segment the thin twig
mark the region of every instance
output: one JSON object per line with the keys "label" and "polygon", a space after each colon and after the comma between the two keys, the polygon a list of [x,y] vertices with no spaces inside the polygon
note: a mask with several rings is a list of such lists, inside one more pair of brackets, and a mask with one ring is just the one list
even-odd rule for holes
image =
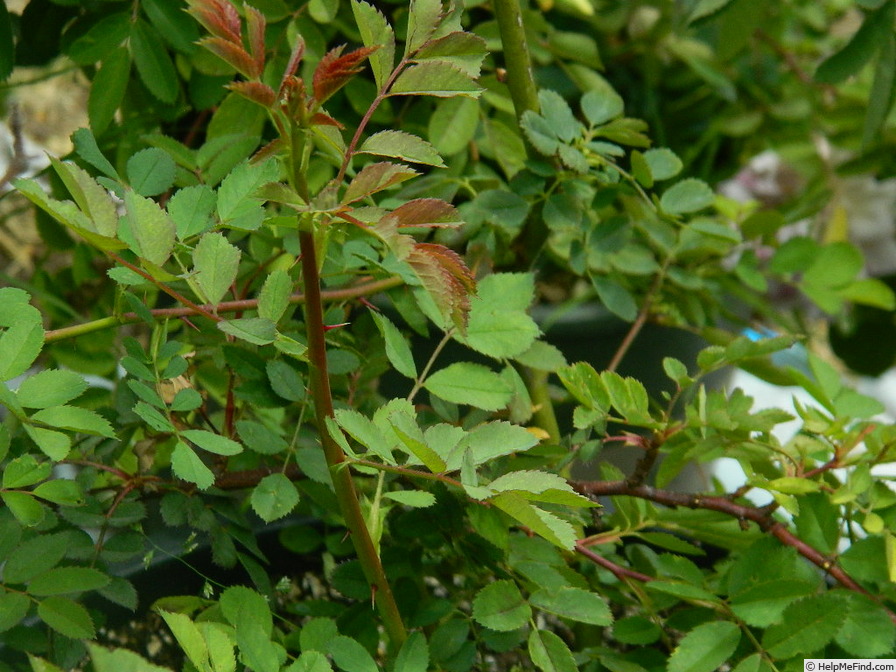
{"label": "thin twig", "polygon": [[[602,496],[631,496],[651,501],[668,506],[717,511],[733,517],[741,521],[750,521],[756,523],[762,531],[772,534],[784,544],[793,548],[801,555],[822,569],[844,587],[873,598],[879,602],[879,598],[871,594],[854,580],[833,558],[825,555],[798,537],[780,522],[771,517],[777,504],[762,507],[740,504],[724,496],[707,496],[696,494],[675,492],[644,485],[633,486],[624,481],[593,481],[589,482],[572,482],[574,489],[583,494]],[[890,619],[896,624],[896,614],[885,607]]]}

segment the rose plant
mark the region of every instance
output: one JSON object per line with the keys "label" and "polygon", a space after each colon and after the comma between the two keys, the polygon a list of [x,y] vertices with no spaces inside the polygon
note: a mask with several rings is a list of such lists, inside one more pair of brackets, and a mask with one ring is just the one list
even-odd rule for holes
{"label": "rose plant", "polygon": [[[722,198],[671,148],[651,146],[650,130],[600,71],[605,46],[569,19],[596,11],[588,2],[524,11],[515,0],[447,7],[437,0],[402,3],[191,0],[184,4],[145,0],[139,3],[53,4],[44,37],[91,78],[90,127],[75,132],[71,156],[53,158],[45,179],[16,179],[17,194],[35,204],[49,263],[0,289],[0,501],[0,669],[342,671],[588,670],[749,671],[791,669],[808,657],[892,657],[896,643],[894,526],[896,496],[878,469],[896,460],[894,427],[875,418],[882,405],[845,385],[832,361],[810,351],[805,370],[778,368],[769,357],[800,339],[800,322],[764,297],[770,281],[786,284],[832,315],[857,303],[892,310],[894,297],[885,284],[862,276],[862,253],[843,239],[777,238],[786,215]],[[550,300],[593,301],[631,326],[606,368],[568,360],[530,313]],[[664,357],[667,392],[615,371],[650,322],[679,326],[711,340],[693,362]],[[733,365],[805,390],[817,404],[796,407],[800,431],[790,438],[775,430],[795,417],[782,409],[756,410],[746,393],[705,385],[708,376]],[[742,487],[684,492],[668,487],[684,466],[721,457],[734,458],[746,474]],[[702,2],[677,30],[709,25],[743,3]],[[634,469],[583,465],[616,444],[637,455]],[[29,4],[8,41],[27,56],[38,0]],[[746,316],[765,318],[784,334],[756,341],[738,334]],[[711,82],[712,71],[678,40],[676,53]],[[391,394],[387,374],[407,379],[407,393]],[[173,566],[199,578],[199,588],[186,588]],[[456,362],[442,357],[451,344],[463,354]],[[411,347],[434,332],[430,350]],[[564,73],[552,88],[544,72]]]}

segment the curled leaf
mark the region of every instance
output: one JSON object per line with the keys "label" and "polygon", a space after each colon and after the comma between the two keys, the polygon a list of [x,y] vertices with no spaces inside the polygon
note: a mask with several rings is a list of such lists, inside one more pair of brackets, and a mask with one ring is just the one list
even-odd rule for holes
{"label": "curled leaf", "polygon": [[360,64],[370,54],[377,50],[378,46],[362,47],[343,55],[344,45],[329,51],[320,61],[314,72],[312,83],[315,98],[320,105],[346,84],[349,79],[361,70]]}
{"label": "curled leaf", "polygon": [[240,19],[236,9],[231,3],[224,0],[188,0],[189,7],[188,12],[205,28],[213,35],[234,42],[240,42]]}

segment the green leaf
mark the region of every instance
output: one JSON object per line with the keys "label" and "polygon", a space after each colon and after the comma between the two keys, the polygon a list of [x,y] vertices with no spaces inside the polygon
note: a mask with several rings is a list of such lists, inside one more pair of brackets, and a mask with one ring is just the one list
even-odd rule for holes
{"label": "green leaf", "polygon": [[558,589],[550,589],[544,588],[536,591],[530,597],[529,602],[532,607],[574,621],[601,626],[607,626],[612,623],[613,618],[609,608],[602,598],[596,593],[573,587],[565,587]]}
{"label": "green leaf", "polygon": [[48,462],[39,462],[32,454],[26,453],[9,461],[5,466],[3,472],[2,483],[3,489],[16,489],[28,487],[47,479],[52,472],[52,464]]}
{"label": "green leaf", "polygon": [[867,14],[861,26],[843,48],[829,57],[821,63],[815,73],[814,78],[816,82],[828,84],[837,84],[855,74],[870,60],[890,31],[888,24],[892,25],[893,17],[893,8],[892,3],[888,2],[875,11]]}
{"label": "green leaf", "polygon": [[379,48],[368,56],[369,61],[377,87],[381,88],[394,69],[395,43],[395,37],[394,32],[386,19],[380,11],[366,2],[352,0],[351,6],[364,46]]}
{"label": "green leaf", "polygon": [[413,429],[407,432],[397,425],[393,423],[392,428],[408,452],[416,458],[430,470],[434,473],[440,473],[445,471],[447,466],[442,457],[420,437],[414,435],[420,433],[416,426],[407,429]]}
{"label": "green leaf", "polygon": [[277,334],[276,330],[276,326],[271,320],[262,318],[240,318],[231,320],[224,320],[217,323],[217,328],[226,333],[256,345],[267,345],[273,343]]}
{"label": "green leaf", "polygon": [[479,591],[473,600],[472,609],[473,618],[482,625],[493,630],[502,631],[510,631],[523,627],[528,622],[532,615],[531,608],[522,595],[517,585],[513,581],[504,579],[495,581]]}
{"label": "green leaf", "polygon": [[429,650],[426,639],[423,633],[416,631],[410,634],[403,644],[395,660],[393,672],[426,672],[429,666],[430,657]]}
{"label": "green leaf", "polygon": [[293,663],[284,669],[284,672],[332,672],[332,669],[327,658],[323,653],[316,651],[304,651]]}
{"label": "green leaf", "polygon": [[171,456],[171,465],[175,475],[179,478],[195,484],[200,490],[204,490],[212,486],[214,482],[214,474],[202,461],[196,453],[182,441],[177,441]]}
{"label": "green leaf", "polygon": [[390,362],[398,372],[407,377],[413,379],[417,378],[417,371],[412,352],[408,340],[389,319],[377,312],[373,312],[372,315],[377,326],[385,341],[386,354]]}
{"label": "green leaf", "polygon": [[356,640],[343,635],[338,635],[328,642],[328,651],[338,667],[346,672],[380,672],[379,668],[368,651]]}
{"label": "green leaf", "polygon": [[4,582],[8,584],[26,583],[34,577],[55,567],[66,555],[72,538],[69,533],[57,533],[53,534],[44,534],[27,540],[18,545],[10,554],[4,566]]}
{"label": "green leaf", "polygon": [[146,14],[152,24],[163,38],[173,47],[184,54],[194,53],[197,49],[195,42],[199,39],[199,32],[195,21],[176,3],[172,3],[168,0],[142,0],[141,7]]}
{"label": "green leaf", "polygon": [[177,238],[183,240],[203,232],[215,225],[213,217],[216,210],[217,198],[215,191],[207,185],[202,184],[188,187],[178,190],[169,201],[167,205],[168,212],[176,227]]}
{"label": "green leaf", "polygon": [[188,429],[180,431],[180,435],[198,446],[204,450],[218,455],[229,456],[235,455],[242,452],[242,447],[237,441],[206,430]]}
{"label": "green leaf", "polygon": [[28,585],[29,593],[36,596],[64,595],[99,589],[107,585],[110,581],[110,577],[99,570],[87,567],[57,567],[33,578]]}
{"label": "green leaf", "polygon": [[720,621],[701,624],[687,633],[673,652],[668,661],[668,672],[713,672],[729,659],[737,647],[741,637],[740,629],[735,623]]}
{"label": "green leaf", "polygon": [[55,461],[61,461],[67,457],[71,447],[71,438],[67,435],[61,432],[40,427],[35,426],[27,423],[24,427],[25,431],[43,453]]}
{"label": "green leaf", "polygon": [[44,333],[40,312],[29,303],[29,295],[21,289],[6,287],[0,289],[0,329],[5,328],[0,334],[0,381],[6,381],[21,375],[28,369],[35,360],[43,347]]}
{"label": "green leaf", "polygon": [[63,506],[81,506],[85,504],[85,495],[79,482],[70,480],[57,479],[42,483],[36,487],[33,491],[34,496],[47,501]]}
{"label": "green leaf", "polygon": [[126,169],[129,182],[132,188],[139,194],[146,197],[159,195],[168,190],[174,183],[176,167],[174,161],[168,153],[158,148],[150,147],[137,152],[128,159]]}
{"label": "green leaf", "polygon": [[448,97],[459,96],[478,97],[481,89],[462,69],[446,61],[426,61],[411,66],[402,72],[389,90],[389,95],[426,95],[438,97]]}
{"label": "green leaf", "polygon": [[671,178],[679,174],[683,166],[682,162],[674,152],[665,148],[656,148],[645,151],[643,155],[645,160],[648,165],[654,181],[659,181]]}
{"label": "green leaf", "polygon": [[662,634],[662,630],[657,624],[645,617],[636,615],[619,619],[613,625],[613,638],[618,641],[624,644],[642,645],[651,644],[657,641]]}
{"label": "green leaf", "polygon": [[435,148],[428,142],[412,134],[393,130],[387,130],[376,133],[363,142],[357,153],[363,153],[399,159],[410,162],[442,167],[444,163]]}
{"label": "green leaf", "polygon": [[534,148],[543,155],[550,156],[555,155],[561,145],[554,129],[546,119],[540,115],[530,110],[526,110],[521,117],[521,127],[526,137]]}
{"label": "green leaf", "polygon": [[868,105],[863,132],[863,147],[872,144],[881,130],[892,107],[896,88],[896,35],[891,31],[887,31],[881,41],[881,49],[875,68],[872,86],[867,98]]}
{"label": "green leaf", "polygon": [[559,547],[565,550],[571,550],[574,546],[577,537],[574,528],[570,523],[551,513],[533,505],[517,492],[512,491],[502,493],[489,499],[492,504],[512,517],[531,531]]}
{"label": "green leaf", "polygon": [[525,428],[505,421],[495,421],[482,424],[470,430],[465,431],[462,438],[448,459],[448,469],[452,471],[460,469],[464,453],[468,451],[475,465],[485,464],[499,457],[516,453],[522,453],[536,445],[538,441],[537,437]]}
{"label": "green leaf", "polygon": [[428,122],[428,138],[437,151],[444,156],[451,156],[464,150],[473,139],[479,124],[479,104],[474,100],[463,97],[459,97],[439,101]]}
{"label": "green leaf", "polygon": [[123,648],[107,649],[92,642],[87,642],[86,645],[90,653],[90,659],[94,672],[171,672],[170,668],[158,666],[148,661],[135,652]]}
{"label": "green leaf", "polygon": [[616,281],[606,277],[594,275],[591,280],[599,299],[607,309],[624,320],[631,322],[637,317],[638,311],[637,303],[631,293]]}
{"label": "green leaf", "polygon": [[89,639],[94,637],[95,631],[93,622],[87,610],[81,605],[66,597],[60,596],[50,596],[38,603],[37,614],[52,629],[67,637],[74,639]]}
{"label": "green leaf", "polygon": [[235,424],[240,438],[249,449],[260,454],[276,454],[285,451],[289,446],[286,440],[260,423],[247,420],[240,420]]}
{"label": "green leaf", "polygon": [[228,292],[235,281],[239,268],[241,253],[239,249],[228,242],[226,238],[220,233],[204,233],[192,253],[195,272],[195,280],[201,290],[206,302],[213,305],[218,304]]}
{"label": "green leaf", "polygon": [[163,41],[156,30],[142,19],[138,18],[132,25],[129,43],[132,55],[138,72],[143,83],[153,96],[165,103],[171,104],[175,102],[179,91],[177,73]]}
{"label": "green leaf", "polygon": [[693,23],[710,16],[717,14],[731,4],[733,0],[698,0],[688,17],[688,24]]}
{"label": "green leaf", "polygon": [[622,98],[612,89],[607,88],[607,90],[589,90],[582,96],[581,105],[583,113],[592,126],[599,126],[621,115],[624,110],[624,104]]}
{"label": "green leaf", "polygon": [[236,166],[223,180],[217,192],[217,214],[224,223],[237,222],[243,218],[250,216],[259,208],[260,199],[252,197],[254,193],[265,184],[278,181],[279,169],[276,159],[268,159],[257,163],[245,161]]}
{"label": "green leaf", "polygon": [[258,313],[261,318],[270,320],[276,324],[285,313],[288,308],[293,289],[293,282],[287,271],[282,269],[276,269],[269,274],[258,296]]}
{"label": "green leaf", "polygon": [[696,212],[713,204],[714,196],[713,190],[704,182],[694,178],[687,178],[675,184],[664,192],[660,200],[660,206],[667,214],[678,215]]}
{"label": "green leaf", "polygon": [[511,400],[513,390],[507,382],[503,380],[499,374],[479,364],[461,362],[452,364],[429,377],[424,384],[425,388],[437,396],[451,403],[466,404],[485,410],[495,411],[505,407]]}
{"label": "green leaf", "polygon": [[784,610],[794,601],[812,594],[816,590],[815,582],[789,579],[774,579],[753,584],[731,595],[730,600],[731,608],[734,614],[748,624],[757,627],[767,627],[772,624],[780,621]]}
{"label": "green leaf", "polygon": [[196,624],[185,614],[177,613],[159,609],[158,612],[161,616],[191,663],[199,670],[210,670],[209,653],[206,641]]}
{"label": "green leaf", "polygon": [[440,0],[412,0],[408,18],[408,23],[405,56],[411,55],[427,42],[433,34],[442,18],[442,5]]}
{"label": "green leaf", "polygon": [[565,642],[555,633],[549,630],[534,629],[529,633],[527,648],[533,664],[543,672],[575,672],[578,668],[574,656]]}
{"label": "green leaf", "polygon": [[817,651],[831,641],[843,625],[849,610],[847,601],[835,593],[824,593],[807,597],[791,603],[785,610],[781,622],[768,627],[762,637],[762,645],[774,658],[788,658]]}
{"label": "green leaf", "polygon": [[51,157],[50,160],[56,172],[74,199],[79,208],[89,219],[91,223],[90,229],[105,237],[116,237],[118,225],[118,217],[116,206],[108,192],[102,187],[85,171],[73,163],[61,162]]}
{"label": "green leaf", "polygon": [[169,257],[173,249],[175,241],[175,224],[168,215],[157,203],[130,190],[126,190],[124,198],[127,213],[125,218],[131,239],[129,243],[133,251],[140,257],[158,266],[162,266]]}
{"label": "green leaf", "polygon": [[874,658],[882,657],[891,653],[896,642],[896,626],[881,605],[866,596],[851,591],[843,595],[850,604],[849,616],[835,637],[836,643],[853,657]]}
{"label": "green leaf", "polygon": [[72,133],[72,141],[78,155],[85,161],[113,180],[119,181],[120,177],[114,167],[102,153],[98,146],[93,133],[89,129],[81,128]]}
{"label": "green leaf", "polygon": [[504,273],[490,275],[479,282],[477,295],[472,298],[466,333],[463,338],[471,348],[483,354],[499,359],[516,357],[530,348],[540,333],[538,326],[530,316],[525,312],[534,299],[534,278],[529,274],[514,274]]}
{"label": "green leaf", "polygon": [[399,491],[392,491],[384,493],[384,497],[413,508],[426,508],[435,504],[436,500],[432,493],[416,490],[403,490]]}
{"label": "green leaf", "polygon": [[31,416],[31,420],[61,429],[112,438],[116,438],[115,432],[111,424],[104,418],[95,412],[83,408],[64,405],[60,405],[39,410]]}
{"label": "green leaf", "polygon": [[274,473],[264,477],[253,490],[250,500],[253,509],[266,523],[283,517],[292,511],[299,502],[299,494],[294,484],[283,473]]}
{"label": "green leaf", "polygon": [[365,165],[352,180],[349,184],[341,200],[342,203],[351,203],[377,192],[410,179],[418,175],[417,171],[403,165],[389,162],[380,162]]}
{"label": "green leaf", "polygon": [[550,90],[541,90],[538,94],[541,110],[541,115],[551,127],[555,135],[566,144],[580,137],[583,129],[566,101],[557,92]]}
{"label": "green leaf", "polygon": [[263,634],[269,637],[273,630],[273,617],[267,600],[261,593],[244,586],[231,586],[224,591],[220,598],[220,606],[225,617],[234,627],[239,628],[248,623],[258,624]]}
{"label": "green leaf", "polygon": [[25,618],[29,611],[32,603],[28,596],[22,593],[4,592],[0,595],[0,633],[18,625]]}
{"label": "green leaf", "polygon": [[123,47],[118,47],[105,58],[94,76],[88,97],[87,109],[89,122],[93,133],[100,135],[105,131],[113,120],[116,112],[122,104],[130,77],[131,67],[130,55],[127,49]]}
{"label": "green leaf", "polygon": [[652,188],[654,184],[654,179],[649,166],[646,161],[643,154],[636,150],[632,150],[630,157],[632,174],[639,183],[645,187]]}

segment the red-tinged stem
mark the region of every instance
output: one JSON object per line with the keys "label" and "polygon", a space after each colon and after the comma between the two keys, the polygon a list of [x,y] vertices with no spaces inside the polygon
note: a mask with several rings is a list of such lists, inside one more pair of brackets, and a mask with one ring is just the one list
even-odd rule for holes
{"label": "red-tinged stem", "polygon": [[309,383],[320,439],[333,482],[336,497],[364,574],[371,587],[375,602],[392,645],[397,650],[406,639],[407,634],[389,583],[362,512],[352,476],[342,449],[330,434],[326,422],[335,417],[326,358],[325,328],[314,235],[311,231],[303,231],[299,234],[303,280],[306,300],[304,305],[308,345]]}
{"label": "red-tinged stem", "polygon": [[[119,315],[105,318],[45,332],[45,342],[52,342],[79,336],[123,324],[141,321],[141,317],[132,312],[126,312]],[[380,280],[367,282],[342,289],[321,291],[322,301],[333,302],[348,300],[374,294],[401,285],[404,281],[397,276]],[[212,307],[218,314],[257,309],[258,299],[243,300],[222,302]],[[173,318],[185,318],[197,312],[191,308],[178,307],[149,310],[153,317],[158,319]],[[302,304],[305,300],[305,293],[298,293],[289,298],[290,304]]]}
{"label": "red-tinged stem", "polygon": [[161,290],[179,302],[191,309],[193,313],[202,315],[216,322],[220,321],[224,318],[222,318],[203,307],[191,301],[173,289],[158,280],[142,269],[111,252],[107,252],[112,259],[140,275],[155,285]]}
{"label": "red-tinged stem", "polygon": [[655,578],[619,565],[596,553],[587,547],[582,541],[577,541],[575,547],[575,551],[597,564],[611,571],[621,582],[627,579],[633,579],[642,582],[649,582]]}
{"label": "red-tinged stem", "polygon": [[[879,600],[860,585],[830,557],[825,555],[798,537],[779,521],[771,516],[777,505],[755,506],[740,504],[724,496],[708,496],[664,490],[645,485],[632,485],[624,481],[591,481],[589,482],[572,482],[574,489],[583,494],[602,496],[629,496],[644,499],[668,506],[711,510],[723,513],[742,521],[750,521],[756,523],[761,530],[774,536],[785,545],[792,547],[805,558],[822,569],[846,588]],[[888,616],[896,624],[896,614],[887,609]]]}

